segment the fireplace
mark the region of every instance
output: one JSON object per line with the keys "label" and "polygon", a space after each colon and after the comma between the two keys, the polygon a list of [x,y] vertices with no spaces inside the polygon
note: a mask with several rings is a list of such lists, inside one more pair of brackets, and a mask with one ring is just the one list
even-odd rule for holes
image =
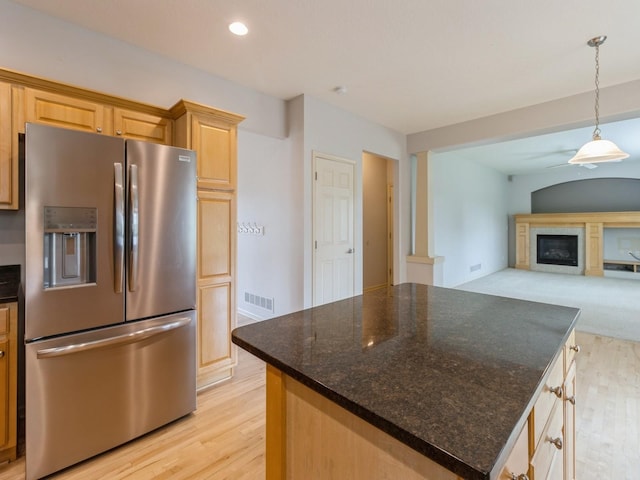
{"label": "fireplace", "polygon": [[560,235],[538,234],[537,239],[536,260],[538,264],[573,266],[578,266],[578,235]]}

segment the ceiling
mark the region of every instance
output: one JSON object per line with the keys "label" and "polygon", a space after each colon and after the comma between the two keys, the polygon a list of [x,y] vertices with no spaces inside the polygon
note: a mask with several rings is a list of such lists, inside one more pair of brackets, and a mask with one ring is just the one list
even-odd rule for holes
{"label": "ceiling", "polygon": [[[305,93],[407,135],[593,90],[594,74],[594,51],[585,44],[589,38],[606,33],[609,38],[601,50],[601,87],[640,79],[640,30],[636,25],[640,14],[640,3],[636,0],[577,0],[522,2],[458,0],[210,0],[12,0],[18,3],[132,44],[278,98],[287,99]],[[592,129],[583,129],[565,138],[551,136],[552,143],[519,145],[517,141],[501,143],[503,150],[491,153],[490,146],[478,147],[490,161],[519,149],[518,169],[540,168],[540,161],[527,163],[527,158],[539,154],[551,164],[560,163],[550,152],[578,148],[590,138]],[[242,38],[230,34],[226,26],[237,19],[246,23],[250,33]],[[614,127],[603,128],[603,137],[615,140],[623,150],[624,141],[619,141]],[[506,167],[498,162],[494,167],[513,175],[513,166]],[[640,146],[635,143],[631,157],[640,157]],[[346,94],[335,93],[336,86],[346,86]]]}

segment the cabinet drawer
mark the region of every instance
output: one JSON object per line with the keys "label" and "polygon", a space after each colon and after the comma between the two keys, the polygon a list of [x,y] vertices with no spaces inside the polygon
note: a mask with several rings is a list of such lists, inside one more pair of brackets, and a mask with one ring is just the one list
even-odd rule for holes
{"label": "cabinet drawer", "polygon": [[542,432],[541,439],[532,457],[531,465],[534,479],[561,479],[563,470],[563,456],[564,440],[562,432],[563,428],[563,410],[561,402],[554,402],[553,410],[546,429]]}
{"label": "cabinet drawer", "polygon": [[571,365],[571,363],[574,359],[576,354],[579,350],[579,348],[576,343],[575,330],[572,331],[564,346],[564,370],[566,375]]}
{"label": "cabinet drawer", "polygon": [[544,428],[551,412],[556,404],[561,404],[563,380],[564,378],[563,358],[561,355],[556,361],[552,368],[551,372],[535,404],[533,412],[533,430],[534,446],[538,445]]}
{"label": "cabinet drawer", "polygon": [[10,329],[10,312],[8,307],[0,307],[0,335],[7,334]]}

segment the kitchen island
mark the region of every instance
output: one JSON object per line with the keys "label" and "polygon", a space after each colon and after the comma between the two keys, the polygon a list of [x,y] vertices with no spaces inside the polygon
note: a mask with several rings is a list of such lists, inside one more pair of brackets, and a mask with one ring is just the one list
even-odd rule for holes
{"label": "kitchen island", "polygon": [[554,468],[564,467],[568,459],[562,457],[562,439],[555,437],[559,415],[561,436],[563,429],[563,392],[548,382],[562,383],[569,352],[577,350],[571,343],[579,309],[414,284],[403,284],[238,328],[233,333],[233,342],[267,362],[267,479],[386,478],[481,479],[514,478],[524,474],[542,479]]}

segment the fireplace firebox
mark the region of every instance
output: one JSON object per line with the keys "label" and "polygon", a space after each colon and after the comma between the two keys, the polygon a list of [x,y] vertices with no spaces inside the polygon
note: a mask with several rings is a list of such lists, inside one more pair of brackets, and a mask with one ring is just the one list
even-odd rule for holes
{"label": "fireplace firebox", "polygon": [[537,263],[542,264],[572,266],[578,266],[578,235],[539,235],[537,237]]}

